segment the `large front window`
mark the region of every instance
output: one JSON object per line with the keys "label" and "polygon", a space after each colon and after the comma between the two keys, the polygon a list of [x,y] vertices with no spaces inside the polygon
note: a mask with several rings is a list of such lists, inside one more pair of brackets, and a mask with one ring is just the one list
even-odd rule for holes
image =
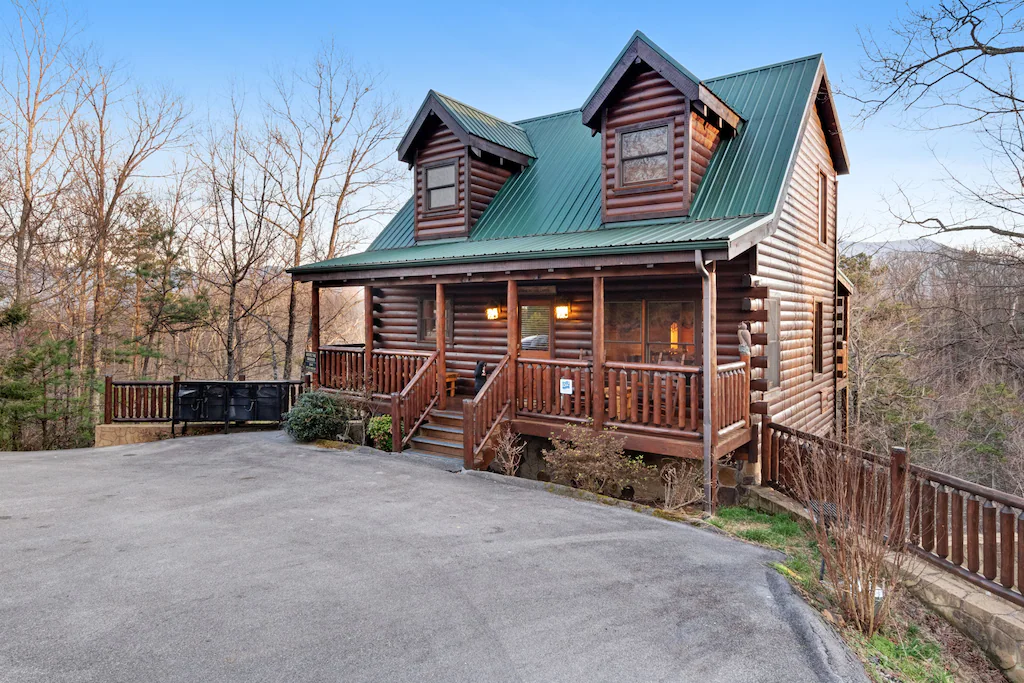
{"label": "large front window", "polygon": [[621,133],[620,140],[620,160],[621,185],[627,185],[645,183],[668,179],[670,174],[669,125],[660,125],[652,127]]}
{"label": "large front window", "polygon": [[633,301],[607,302],[605,314],[605,339],[607,360],[625,362],[640,362],[662,364],[696,364],[695,307],[694,302],[637,300]]}

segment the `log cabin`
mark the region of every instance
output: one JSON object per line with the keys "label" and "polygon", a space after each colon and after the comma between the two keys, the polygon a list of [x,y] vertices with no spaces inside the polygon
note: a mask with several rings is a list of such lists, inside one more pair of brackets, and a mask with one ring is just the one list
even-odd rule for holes
{"label": "log cabin", "polygon": [[[569,423],[587,422],[625,437],[626,449],[661,456],[704,459],[707,487],[719,462],[758,460],[758,422],[765,419],[824,436],[841,436],[846,400],[845,361],[850,285],[838,269],[836,230],[837,181],[850,167],[823,59],[816,55],[702,80],[637,31],[579,109],[509,122],[431,90],[398,146],[398,158],[412,170],[412,195],[366,251],[292,269],[295,281],[312,283],[312,346],[317,352],[316,385],[375,401],[393,414],[393,450],[413,449],[461,458],[469,469],[488,465],[489,440],[502,423],[521,434],[547,438]],[[363,287],[365,345],[320,345],[319,292],[332,287]],[[741,345],[740,327],[750,332],[750,346]],[[485,365],[486,382],[479,387],[476,369]]]}

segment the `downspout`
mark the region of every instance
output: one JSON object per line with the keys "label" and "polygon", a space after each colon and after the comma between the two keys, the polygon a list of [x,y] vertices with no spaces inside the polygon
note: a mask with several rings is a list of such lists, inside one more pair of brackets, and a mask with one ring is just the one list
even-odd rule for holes
{"label": "downspout", "polygon": [[696,249],[694,253],[695,265],[702,278],[702,293],[703,305],[702,328],[703,352],[702,356],[703,376],[703,397],[704,401],[703,420],[703,439],[704,510],[708,515],[713,512],[712,504],[713,482],[711,405],[713,389],[714,368],[710,366],[712,354],[708,352],[713,342],[709,322],[712,318],[710,290],[710,276],[702,257],[702,250]]}

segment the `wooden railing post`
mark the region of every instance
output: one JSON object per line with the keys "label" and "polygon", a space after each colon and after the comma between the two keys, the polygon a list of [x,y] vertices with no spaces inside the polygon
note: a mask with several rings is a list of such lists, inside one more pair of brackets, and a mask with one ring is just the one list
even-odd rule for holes
{"label": "wooden railing post", "polygon": [[511,374],[510,390],[511,408],[511,417],[514,419],[518,404],[517,367],[520,336],[518,290],[518,285],[517,281],[510,279],[507,284],[507,353],[509,357],[508,370]]}
{"label": "wooden railing post", "polygon": [[464,468],[470,470],[475,469],[475,458],[474,454],[475,446],[475,433],[473,403],[472,399],[463,399],[463,424]]}
{"label": "wooden railing post", "polygon": [[320,369],[320,287],[317,282],[313,282],[311,289],[311,341],[312,351],[317,359],[316,368],[316,376],[315,383],[318,388],[321,384]]}
{"label": "wooden railing post", "polygon": [[438,405],[441,410],[445,410],[447,406],[446,375],[447,318],[449,313],[446,309],[445,287],[443,283],[438,282],[435,288],[436,300],[435,304],[436,318],[436,328],[435,332],[438,357],[437,389],[438,393]]}
{"label": "wooden railing post", "polygon": [[104,424],[111,424],[112,422],[113,393],[112,376],[106,374],[105,379],[104,402]]}
{"label": "wooden railing post", "polygon": [[899,447],[892,447],[890,454],[890,543],[894,545],[903,543],[905,539],[906,474],[906,449]]}
{"label": "wooden railing post", "polygon": [[392,446],[391,451],[395,453],[400,453],[402,449],[401,420],[401,407],[400,394],[394,391],[391,395],[391,415],[392,421],[391,425],[392,439]]}
{"label": "wooden railing post", "polygon": [[604,315],[605,311],[604,298],[604,278],[596,275],[593,279],[593,304],[592,343],[593,363],[591,407],[595,429],[599,431],[603,429],[605,417],[605,373],[604,366],[605,358]]}
{"label": "wooden railing post", "polygon": [[771,454],[771,448],[772,430],[770,426],[772,419],[771,415],[763,415],[761,421],[761,484],[766,485],[772,481]]}
{"label": "wooden railing post", "polygon": [[365,286],[363,295],[364,297],[364,332],[363,387],[367,393],[373,393],[372,362],[372,356],[374,345],[374,313],[373,290],[372,286]]}

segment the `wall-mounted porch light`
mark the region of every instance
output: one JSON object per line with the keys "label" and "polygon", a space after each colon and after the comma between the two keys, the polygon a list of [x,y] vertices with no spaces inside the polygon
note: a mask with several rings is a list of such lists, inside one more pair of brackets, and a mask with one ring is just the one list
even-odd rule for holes
{"label": "wall-mounted porch light", "polygon": [[490,301],[485,308],[486,320],[498,320],[500,316],[500,305],[497,301]]}
{"label": "wall-mounted porch light", "polygon": [[571,304],[569,300],[557,301],[555,307],[555,318],[561,320],[568,319],[571,313]]}

